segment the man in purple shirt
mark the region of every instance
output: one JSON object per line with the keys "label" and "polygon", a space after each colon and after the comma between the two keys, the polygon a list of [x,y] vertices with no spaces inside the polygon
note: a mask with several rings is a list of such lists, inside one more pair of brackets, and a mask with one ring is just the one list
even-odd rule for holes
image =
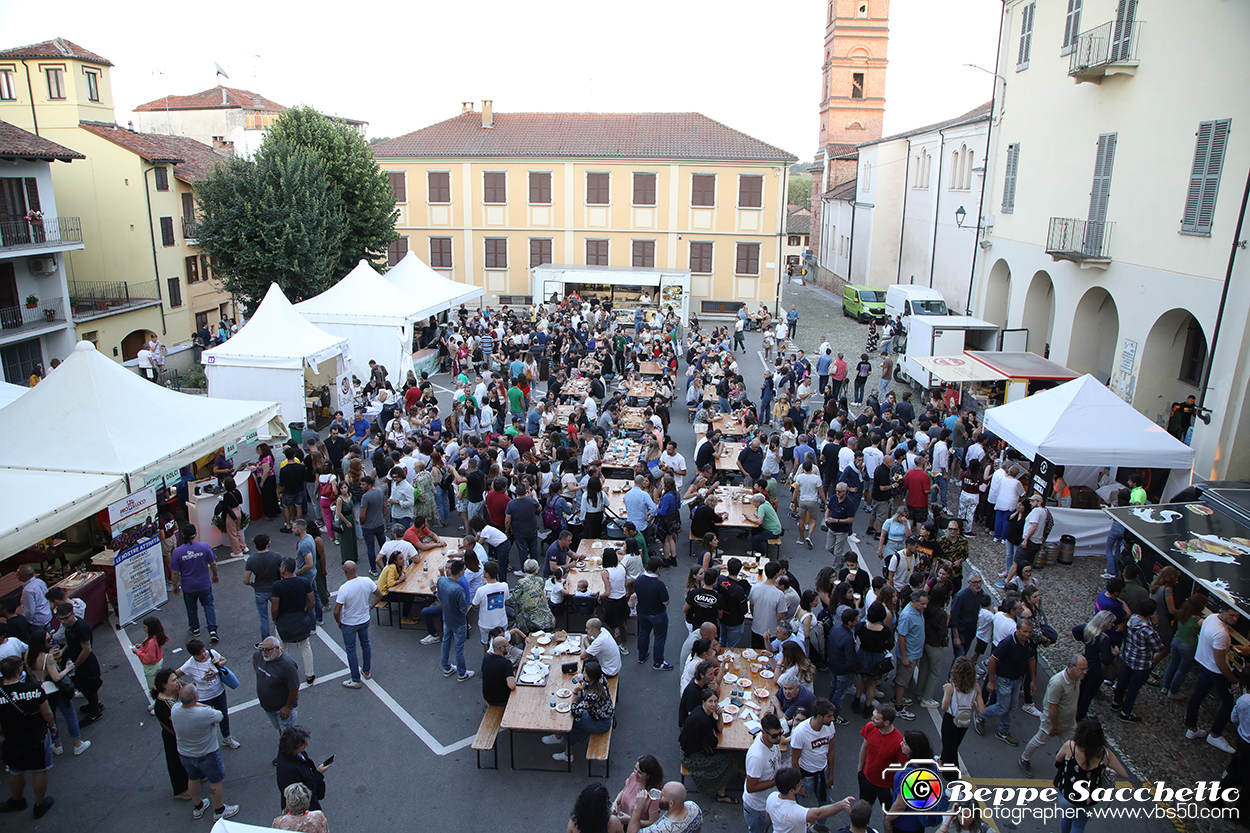
{"label": "man in purple shirt", "polygon": [[181,529],[182,545],[174,549],[171,558],[172,591],[175,596],[182,592],[188,616],[188,626],[193,636],[199,637],[200,629],[197,602],[204,607],[211,643],[218,643],[217,624],[212,589],[212,585],[218,582],[218,575],[214,552],[209,546],[196,540],[197,531],[195,525],[187,524]]}

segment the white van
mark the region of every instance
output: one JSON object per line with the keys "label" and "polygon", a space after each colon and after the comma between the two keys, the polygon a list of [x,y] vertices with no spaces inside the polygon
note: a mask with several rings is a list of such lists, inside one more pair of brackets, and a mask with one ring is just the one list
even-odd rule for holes
{"label": "white van", "polygon": [[932,288],[914,285],[895,284],[887,287],[885,310],[887,315],[892,318],[900,315],[905,318],[911,315],[948,315],[947,305],[941,293]]}

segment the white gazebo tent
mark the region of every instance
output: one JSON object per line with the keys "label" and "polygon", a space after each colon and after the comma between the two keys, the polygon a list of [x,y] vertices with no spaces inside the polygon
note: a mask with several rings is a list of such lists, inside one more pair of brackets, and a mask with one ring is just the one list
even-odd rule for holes
{"label": "white gazebo tent", "polygon": [[203,359],[209,396],[215,399],[278,399],[283,424],[305,420],[306,409],[305,384],[308,376],[330,386],[332,407],[338,409],[339,385],[346,372],[348,340],[320,329],[300,315],[275,283],[271,285],[256,311],[238,333],[223,344],[205,351]]}
{"label": "white gazebo tent", "polygon": [[368,361],[373,360],[386,367],[392,384],[399,385],[412,367],[413,322],[422,318],[421,302],[388,282],[364,259],[354,269],[323,293],[295,305],[296,311],[318,327],[332,334],[347,338],[350,344],[349,370],[363,381],[368,379],[370,371]]}
{"label": "white gazebo tent", "polygon": [[453,309],[457,306],[481,298],[484,293],[484,288],[452,280],[438,273],[409,251],[396,265],[387,271],[383,277],[422,304],[416,315],[419,319]]}
{"label": "white gazebo tent", "polygon": [[0,559],[17,553],[100,511],[127,494],[125,478],[114,475],[22,470],[18,469],[0,469],[0,490],[6,497],[0,504]]}
{"label": "white gazebo tent", "polygon": [[[1065,466],[1064,480],[1070,485],[1097,485],[1101,469],[1108,468],[1113,479],[1117,467],[1170,469],[1172,473],[1165,490],[1165,498],[1190,483],[1195,452],[1131,406],[1088,373],[1056,387],[986,411],[985,428],[1031,459],[1039,455],[1056,465]],[[1052,509],[1058,531],[1077,535],[1079,549],[1101,549],[1110,522],[1101,511]]]}
{"label": "white gazebo tent", "polygon": [[0,382],[0,407],[4,407],[14,401],[32,389],[25,386],[12,384],[5,382]]}

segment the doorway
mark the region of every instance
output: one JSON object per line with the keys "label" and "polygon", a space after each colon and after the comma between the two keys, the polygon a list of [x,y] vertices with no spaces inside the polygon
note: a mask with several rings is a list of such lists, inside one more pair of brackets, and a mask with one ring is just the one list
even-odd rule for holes
{"label": "doorway", "polygon": [[0,262],[0,327],[7,329],[19,328],[22,324],[21,300],[18,292],[14,265],[10,262]]}

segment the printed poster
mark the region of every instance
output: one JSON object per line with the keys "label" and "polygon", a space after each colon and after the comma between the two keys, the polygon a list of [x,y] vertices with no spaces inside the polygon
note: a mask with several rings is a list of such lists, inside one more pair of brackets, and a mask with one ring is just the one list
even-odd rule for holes
{"label": "printed poster", "polygon": [[158,530],[159,523],[155,485],[151,485],[111,504],[108,509],[110,532],[116,574],[119,622],[123,625],[131,623],[163,604],[167,599],[163,559]]}

